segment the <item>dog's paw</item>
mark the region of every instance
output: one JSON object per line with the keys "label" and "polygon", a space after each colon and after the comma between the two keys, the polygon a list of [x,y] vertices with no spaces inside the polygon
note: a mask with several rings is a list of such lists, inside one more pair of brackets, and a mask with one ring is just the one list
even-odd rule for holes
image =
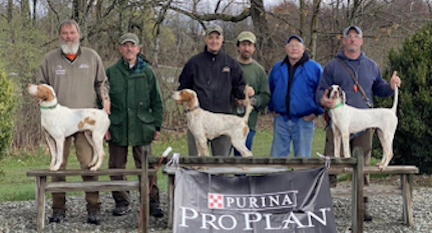
{"label": "dog's paw", "polygon": [[251,153],[246,154],[242,155],[242,157],[253,157],[253,154]]}
{"label": "dog's paw", "polygon": [[244,165],[241,169],[246,171],[250,169],[249,167],[245,166]]}
{"label": "dog's paw", "polygon": [[380,171],[384,171],[385,170],[387,166],[383,165],[384,164],[379,164],[377,165],[380,170]]}
{"label": "dog's paw", "polygon": [[94,166],[89,169],[92,171],[97,171],[98,169],[98,167],[96,166]]}

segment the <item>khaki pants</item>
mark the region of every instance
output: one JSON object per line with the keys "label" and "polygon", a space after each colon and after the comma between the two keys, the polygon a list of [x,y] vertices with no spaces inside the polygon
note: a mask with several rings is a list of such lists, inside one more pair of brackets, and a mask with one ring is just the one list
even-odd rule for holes
{"label": "khaki pants", "polygon": [[[115,168],[122,169],[126,168],[127,159],[128,153],[128,146],[120,146],[112,144],[109,144],[109,168]],[[151,156],[151,144],[144,146],[136,146],[132,147],[135,166],[137,168],[142,168],[142,156],[145,149],[148,156]],[[113,191],[112,195],[117,207],[125,206],[129,206],[131,202],[129,192],[127,191]],[[157,205],[159,204],[159,191],[157,186],[155,182],[149,195],[150,206]],[[111,180],[126,180],[126,177],[122,176],[110,176]],[[148,175],[149,186],[153,179],[153,176]]]}
{"label": "khaki pants", "polygon": [[[363,151],[364,155],[364,165],[369,165],[370,163],[372,147],[372,137],[375,129],[369,129],[360,135],[350,140],[350,148],[351,154],[355,147],[361,147]],[[326,139],[324,153],[327,156],[334,157],[334,150],[333,133],[331,127],[327,125],[326,134]],[[329,175],[330,181],[330,185],[335,188],[337,181],[337,175]],[[364,185],[369,185],[370,181],[369,174],[366,174],[364,180]],[[341,144],[341,150],[340,154],[343,159],[344,156],[343,151],[343,147]]]}
{"label": "khaki pants", "polygon": [[[65,170],[67,164],[69,153],[70,148],[73,138],[75,142],[76,152],[77,158],[80,164],[80,168],[83,170],[88,170],[88,164],[91,162],[93,151],[92,147],[87,140],[83,132],[80,132],[66,138],[64,145],[63,162],[59,170]],[[87,211],[94,210],[99,210],[101,203],[99,196],[99,192],[85,192],[85,199],[87,202],[87,206],[86,204]],[[53,211],[66,211],[65,203],[66,203],[65,193],[52,193],[53,203],[52,207]],[[98,176],[82,176],[83,181],[98,181]],[[64,176],[53,176],[52,179],[53,182],[60,182],[66,180]]]}

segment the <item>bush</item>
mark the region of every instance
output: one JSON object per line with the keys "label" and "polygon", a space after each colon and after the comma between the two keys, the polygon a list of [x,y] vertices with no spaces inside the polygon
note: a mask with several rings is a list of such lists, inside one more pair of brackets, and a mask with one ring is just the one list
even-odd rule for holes
{"label": "bush", "polygon": [[13,111],[13,98],[12,94],[13,94],[12,82],[7,78],[5,73],[0,69],[0,159],[4,157],[7,153],[12,141],[13,137],[13,117],[12,119],[13,114],[12,109]]}
{"label": "bush", "polygon": [[[395,135],[394,144],[394,154],[393,163],[402,165],[409,164],[419,166],[421,173],[432,174],[432,166],[430,166],[432,159],[432,144],[430,141],[432,137],[432,119],[431,115],[432,111],[432,70],[429,65],[432,64],[432,24],[429,24],[418,30],[412,37],[405,40],[401,48],[397,51],[392,50],[389,55],[389,68],[383,75],[383,77],[391,77],[393,70],[396,70],[402,81],[401,88],[399,92],[399,101],[397,114],[399,119],[398,127]],[[388,98],[382,102],[387,102],[385,106],[391,106],[392,98]]]}

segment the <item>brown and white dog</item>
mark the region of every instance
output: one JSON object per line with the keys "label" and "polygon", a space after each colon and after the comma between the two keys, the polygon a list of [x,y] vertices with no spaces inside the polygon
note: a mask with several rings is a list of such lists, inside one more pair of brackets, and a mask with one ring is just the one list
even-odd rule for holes
{"label": "brown and white dog", "polygon": [[[194,136],[198,153],[198,156],[209,156],[208,141],[223,135],[229,136],[233,147],[238,150],[243,157],[248,157],[252,156],[251,151],[245,145],[247,136],[249,132],[248,121],[250,112],[253,110],[249,100],[248,95],[246,95],[247,107],[246,105],[245,115],[242,117],[230,114],[214,113],[207,111],[199,107],[199,103],[196,92],[190,89],[184,89],[182,90],[173,92],[172,97],[177,103],[186,103],[186,108],[187,126],[193,135]],[[245,88],[246,91],[249,88]]]}
{"label": "brown and white dog", "polygon": [[378,166],[383,171],[388,165],[393,156],[393,141],[398,122],[396,112],[398,100],[398,87],[395,88],[394,101],[391,109],[385,108],[358,109],[345,104],[345,94],[341,88],[337,85],[332,85],[329,89],[329,98],[335,100],[336,107],[330,109],[330,113],[332,121],[332,128],[334,136],[334,154],[338,159],[340,156],[340,152],[341,138],[345,157],[351,157],[350,154],[349,138],[350,134],[360,132],[369,128],[376,128],[383,150],[383,157]]}
{"label": "brown and white dog", "polygon": [[46,84],[37,85],[29,84],[27,89],[30,94],[36,98],[39,102],[41,110],[41,124],[44,130],[46,139],[51,153],[50,171],[57,171],[63,162],[63,154],[65,138],[76,133],[82,131],[93,148],[93,156],[89,166],[90,170],[95,171],[101,166],[105,155],[103,147],[103,141],[104,135],[109,128],[110,122],[108,115],[105,111],[93,108],[71,109],[61,105],[57,101],[56,95],[53,88]]}

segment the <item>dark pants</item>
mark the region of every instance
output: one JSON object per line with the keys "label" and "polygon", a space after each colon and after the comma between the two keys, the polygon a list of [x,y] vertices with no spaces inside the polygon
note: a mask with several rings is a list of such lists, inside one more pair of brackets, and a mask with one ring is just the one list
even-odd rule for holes
{"label": "dark pants", "polygon": [[[70,147],[74,138],[76,150],[76,155],[78,160],[80,164],[80,168],[84,170],[88,169],[88,165],[91,161],[93,152],[93,149],[85,137],[84,133],[80,132],[66,138],[64,145],[63,158],[63,162],[59,170],[65,170],[67,164],[69,153]],[[87,206],[86,204],[87,211],[94,210],[100,210],[101,202],[99,196],[99,192],[85,192],[85,199],[87,202]],[[67,210],[65,206],[66,200],[65,193],[53,193],[52,195],[53,203],[52,207],[53,211],[58,211],[63,212]],[[94,176],[82,176],[83,181],[98,181],[98,177]],[[53,176],[52,179],[53,182],[63,182],[66,180],[64,176]]]}
{"label": "dark pants", "polygon": [[[350,140],[350,147],[351,155],[354,147],[361,147],[363,151],[364,155],[364,165],[369,165],[370,163],[372,147],[372,137],[375,129],[368,129],[363,133],[357,136]],[[326,132],[326,140],[324,152],[326,156],[334,157],[334,151],[333,134],[332,130],[330,126],[328,126]],[[330,181],[331,186],[335,187],[337,182],[337,175],[329,175]],[[364,178],[364,185],[369,185],[370,179],[369,174],[366,174]],[[340,154],[342,158],[345,157],[343,153],[343,147],[341,144],[341,150]]]}
{"label": "dark pants", "polygon": [[[231,142],[229,136],[223,135],[207,142],[211,145],[212,156],[229,156],[232,147]],[[197,156],[198,154],[194,136],[192,134],[188,129],[187,136],[188,148],[188,152],[190,156]]]}
{"label": "dark pants", "polygon": [[[126,168],[128,150],[128,146],[121,146],[109,144],[109,168],[115,168],[122,169]],[[151,155],[151,144],[144,146],[136,146],[132,147],[133,152],[133,156],[136,168],[142,168],[142,157],[144,150],[147,150],[147,155]],[[128,191],[113,191],[112,194],[116,204],[116,207],[125,206],[129,206],[131,201],[130,196]],[[149,198],[150,206],[159,204],[159,191],[157,186],[155,182],[150,193]],[[126,180],[126,176],[110,176],[111,180]],[[149,175],[149,183],[151,183],[153,179],[153,176]]]}

